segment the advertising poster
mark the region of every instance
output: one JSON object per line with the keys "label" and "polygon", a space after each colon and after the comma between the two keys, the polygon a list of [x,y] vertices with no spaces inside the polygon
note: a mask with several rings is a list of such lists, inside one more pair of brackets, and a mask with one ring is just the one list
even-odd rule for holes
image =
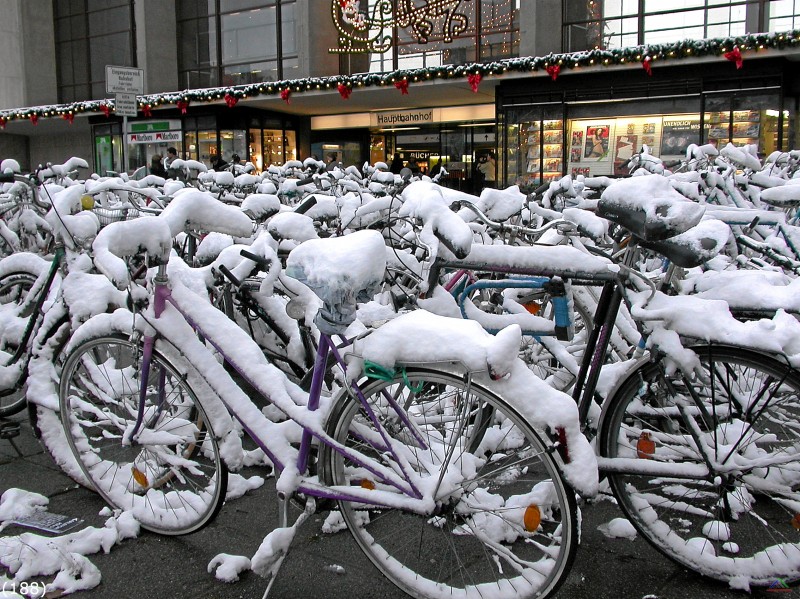
{"label": "advertising poster", "polygon": [[610,125],[591,125],[586,127],[586,141],[584,151],[584,157],[590,159],[602,160],[608,157],[610,130]]}
{"label": "advertising poster", "polygon": [[616,139],[614,159],[614,175],[624,175],[629,173],[626,167],[627,162],[638,150],[637,145],[638,139],[638,135],[618,135]]}
{"label": "advertising poster", "polygon": [[661,156],[684,156],[687,148],[690,144],[699,142],[700,124],[698,119],[670,120],[665,119],[662,127]]}

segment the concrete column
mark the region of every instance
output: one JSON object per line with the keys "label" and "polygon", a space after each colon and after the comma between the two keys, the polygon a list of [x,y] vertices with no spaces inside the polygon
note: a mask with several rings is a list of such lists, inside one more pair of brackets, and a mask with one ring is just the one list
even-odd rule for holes
{"label": "concrete column", "polygon": [[0,108],[13,108],[25,106],[25,88],[24,65],[23,60],[24,52],[21,16],[21,10],[22,0],[0,0],[0,13],[3,17],[0,21],[0,55],[3,59],[0,63]]}
{"label": "concrete column", "polygon": [[135,0],[134,11],[136,30],[136,67],[144,69],[145,87],[144,91],[146,94],[179,90],[177,56],[177,33],[175,0]]}
{"label": "concrete column", "polygon": [[337,31],[334,25],[333,21],[331,0],[298,0],[296,4],[296,21],[300,70],[299,77],[307,77],[326,76],[339,73],[339,55],[330,53],[329,49],[337,46]]}
{"label": "concrete column", "polygon": [[53,4],[50,0],[25,0],[20,2],[20,13],[22,28],[24,55],[22,59],[25,70],[25,104],[31,106],[48,104],[57,102],[58,96]]}
{"label": "concrete column", "polygon": [[[754,34],[762,32],[762,28],[760,25],[760,13],[761,7],[758,2],[753,3],[747,3],[745,10],[745,32]],[[769,3],[765,2],[763,4],[764,8],[763,31],[767,31],[769,22]]]}
{"label": "concrete column", "polygon": [[536,0],[536,1],[520,3],[520,29],[521,33],[520,46],[520,56],[542,56],[552,52],[557,53],[562,51],[562,29],[561,25],[562,9],[561,0]]}

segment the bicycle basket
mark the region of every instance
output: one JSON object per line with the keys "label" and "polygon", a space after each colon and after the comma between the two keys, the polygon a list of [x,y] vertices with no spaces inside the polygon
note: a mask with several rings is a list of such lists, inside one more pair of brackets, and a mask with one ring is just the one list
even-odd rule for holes
{"label": "bicycle basket", "polygon": [[111,223],[138,218],[140,214],[139,210],[134,207],[130,206],[111,208],[99,206],[94,206],[93,211],[99,219],[101,227],[105,226]]}

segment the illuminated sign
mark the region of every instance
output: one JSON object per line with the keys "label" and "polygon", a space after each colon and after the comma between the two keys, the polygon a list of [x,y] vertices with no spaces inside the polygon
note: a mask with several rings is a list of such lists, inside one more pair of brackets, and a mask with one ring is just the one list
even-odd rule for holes
{"label": "illuminated sign", "polygon": [[333,22],[339,33],[339,47],[328,49],[332,53],[383,53],[392,47],[394,28],[406,30],[417,41],[422,44],[428,43],[431,36],[441,36],[444,43],[450,43],[454,38],[468,29],[469,25],[468,17],[458,10],[460,5],[471,0],[428,0],[423,6],[415,6],[412,0],[378,0],[374,2],[368,1],[368,9],[361,11],[361,0],[332,0],[332,10]]}

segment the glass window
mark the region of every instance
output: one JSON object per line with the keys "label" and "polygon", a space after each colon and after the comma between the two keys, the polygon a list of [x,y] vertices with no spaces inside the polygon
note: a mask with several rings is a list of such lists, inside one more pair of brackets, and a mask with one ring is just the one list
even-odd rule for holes
{"label": "glass window", "polygon": [[[54,3],[57,73],[60,102],[69,102],[77,100],[98,99],[105,97],[105,65],[110,64],[129,66],[134,64],[133,47],[132,0],[114,0],[106,3],[94,0],[72,0]],[[89,86],[75,84],[90,82]]]}
{"label": "glass window", "polygon": [[[384,52],[370,52],[370,72],[382,72],[398,69],[428,68],[449,64],[464,64],[480,61],[490,61],[519,55],[519,0],[484,0],[480,2],[459,3],[456,9],[427,14],[428,20],[425,26],[413,25],[398,28],[394,31],[388,28],[381,29],[375,24],[370,24],[369,34],[374,38],[383,36],[389,46]],[[383,4],[378,0],[369,0],[369,8],[362,11],[369,17],[375,8]],[[404,3],[394,3],[395,9],[399,14]]]}
{"label": "glass window", "polygon": [[232,64],[254,59],[277,58],[276,19],[276,9],[273,7],[225,15],[221,16],[222,49],[222,64]]}
{"label": "glass window", "polygon": [[747,29],[746,20],[766,24],[769,31],[794,28],[800,25],[800,0],[674,0],[667,2],[660,0],[645,0],[639,10],[639,0],[606,0],[586,3],[565,2],[563,11],[564,51],[578,51],[595,47],[614,48],[644,44],[672,42],[682,39],[697,39],[743,35]]}
{"label": "glass window", "polygon": [[[297,54],[295,0],[228,0],[224,2],[188,0],[177,0],[178,41],[178,54],[179,79],[182,85],[189,87],[244,84],[288,78],[293,74],[282,70],[295,68]],[[282,25],[279,38],[276,24],[280,15]],[[217,48],[217,31],[221,42]]]}

